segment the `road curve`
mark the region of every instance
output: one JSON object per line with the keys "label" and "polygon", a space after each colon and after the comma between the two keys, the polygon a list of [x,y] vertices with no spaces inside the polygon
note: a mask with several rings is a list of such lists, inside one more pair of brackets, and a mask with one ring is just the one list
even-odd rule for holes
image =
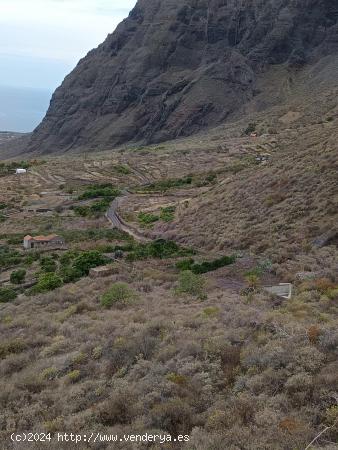
{"label": "road curve", "polygon": [[117,197],[111,204],[106,214],[106,218],[109,220],[113,227],[125,232],[131,236],[136,240],[140,242],[150,242],[151,240],[145,236],[136,229],[130,225],[123,221],[123,219],[119,216],[118,212],[119,202],[121,198],[129,194],[126,191],[122,193],[122,196]]}

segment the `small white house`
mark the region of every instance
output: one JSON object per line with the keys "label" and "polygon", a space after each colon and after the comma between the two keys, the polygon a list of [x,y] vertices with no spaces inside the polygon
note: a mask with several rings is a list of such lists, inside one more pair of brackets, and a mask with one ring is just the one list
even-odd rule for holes
{"label": "small white house", "polygon": [[27,172],[27,170],[22,168],[17,168],[16,170],[16,174],[26,174]]}

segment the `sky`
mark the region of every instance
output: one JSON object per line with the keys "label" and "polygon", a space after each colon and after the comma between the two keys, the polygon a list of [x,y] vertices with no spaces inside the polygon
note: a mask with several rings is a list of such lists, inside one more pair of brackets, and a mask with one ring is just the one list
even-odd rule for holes
{"label": "sky", "polygon": [[86,55],[89,50],[96,47],[106,38],[107,34],[113,32],[119,22],[126,17],[135,4],[137,0],[0,0],[0,86],[6,86],[14,88],[33,88],[52,92],[75,66],[79,59]]}

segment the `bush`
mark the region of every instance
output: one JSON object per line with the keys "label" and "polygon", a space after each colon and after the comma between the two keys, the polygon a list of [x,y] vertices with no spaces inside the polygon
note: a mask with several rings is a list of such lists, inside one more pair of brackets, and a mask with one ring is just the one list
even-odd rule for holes
{"label": "bush", "polygon": [[174,242],[161,239],[159,239],[150,243],[144,244],[136,244],[133,249],[133,250],[128,256],[128,260],[132,261],[137,260],[151,258],[156,258],[163,259],[172,257],[190,255],[194,253],[191,249],[184,249],[180,247]]}
{"label": "bush", "polygon": [[141,212],[138,215],[138,220],[140,224],[144,226],[148,226],[160,220],[159,216],[149,213]]}
{"label": "bush", "polygon": [[161,208],[160,219],[165,222],[170,222],[174,220],[175,216],[176,207],[174,206],[169,206],[171,207]]}
{"label": "bush", "polygon": [[194,264],[194,259],[192,258],[188,258],[190,259],[185,259],[180,261],[176,263],[176,268],[182,271],[191,270],[191,269]]}
{"label": "bush", "polygon": [[176,292],[179,294],[188,294],[201,299],[206,299],[205,286],[205,280],[200,276],[190,271],[184,271],[179,275],[178,286]]}
{"label": "bush", "polygon": [[135,296],[134,292],[133,292],[126,283],[119,282],[121,283],[116,283],[102,296],[101,301],[102,305],[108,308],[114,305],[118,305],[123,306],[129,303]]}
{"label": "bush", "polygon": [[19,269],[19,270],[12,272],[10,276],[10,280],[12,284],[21,284],[25,280],[26,274],[26,270],[22,269]]}
{"label": "bush", "polygon": [[164,192],[170,189],[175,188],[183,187],[187,185],[191,185],[193,181],[193,177],[191,176],[186,176],[188,177],[177,179],[172,179],[162,180],[151,184],[145,188],[145,190],[150,191],[159,191]]}
{"label": "bush", "polygon": [[257,124],[252,122],[251,124],[250,122],[244,132],[245,135],[249,135],[254,132],[256,131]]}
{"label": "bush", "polygon": [[61,277],[53,273],[47,273],[40,275],[40,276],[37,284],[32,288],[31,293],[34,293],[33,294],[46,292],[54,290],[62,286],[63,282]]}
{"label": "bush", "polygon": [[79,196],[78,200],[92,199],[101,197],[103,198],[107,198],[111,201],[119,195],[120,195],[120,191],[112,186],[111,184],[101,184],[97,185],[92,185],[87,187],[83,194]]}
{"label": "bush", "polygon": [[95,251],[90,251],[84,252],[75,258],[73,264],[73,268],[77,270],[83,276],[89,274],[90,269],[106,264],[109,260],[103,256],[100,252],[93,250]]}
{"label": "bush", "polygon": [[9,302],[17,297],[17,293],[11,288],[0,288],[0,303],[5,303]]}
{"label": "bush", "polygon": [[220,268],[234,263],[237,257],[233,256],[224,256],[224,257],[211,261],[207,261],[200,263],[195,263],[194,259],[189,259],[180,261],[176,264],[176,268],[180,270],[189,270],[196,274],[201,274],[216,270]]}
{"label": "bush", "polygon": [[116,165],[115,167],[114,165],[114,170],[118,173],[123,175],[127,175],[131,173],[131,171],[129,167],[124,165]]}
{"label": "bush", "polygon": [[179,398],[175,398],[163,403],[155,406],[152,411],[153,425],[157,428],[165,431],[169,433],[173,436],[177,436],[179,434],[185,434],[190,432],[193,425],[193,412],[190,406]]}
{"label": "bush", "polygon": [[56,271],[57,267],[57,265],[55,261],[52,257],[46,256],[45,256],[41,258],[40,263],[41,268],[43,272],[48,273],[52,273]]}
{"label": "bush", "polygon": [[62,267],[59,272],[59,274],[61,277],[64,283],[70,283],[78,281],[82,276],[82,274],[77,268],[70,266],[65,266],[67,267]]}
{"label": "bush", "polygon": [[102,200],[95,202],[91,205],[89,206],[78,206],[74,207],[74,210],[76,214],[82,217],[98,217],[106,212],[113,198],[107,197],[108,198],[103,198]]}

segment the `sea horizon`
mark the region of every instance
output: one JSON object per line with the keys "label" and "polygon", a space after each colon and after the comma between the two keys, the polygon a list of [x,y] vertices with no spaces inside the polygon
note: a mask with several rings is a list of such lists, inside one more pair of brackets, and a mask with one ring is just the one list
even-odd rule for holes
{"label": "sea horizon", "polygon": [[52,91],[47,89],[34,88],[30,87],[21,87],[0,85],[0,132],[27,133],[31,132],[36,128],[43,118],[48,108],[50,100],[52,95]]}

